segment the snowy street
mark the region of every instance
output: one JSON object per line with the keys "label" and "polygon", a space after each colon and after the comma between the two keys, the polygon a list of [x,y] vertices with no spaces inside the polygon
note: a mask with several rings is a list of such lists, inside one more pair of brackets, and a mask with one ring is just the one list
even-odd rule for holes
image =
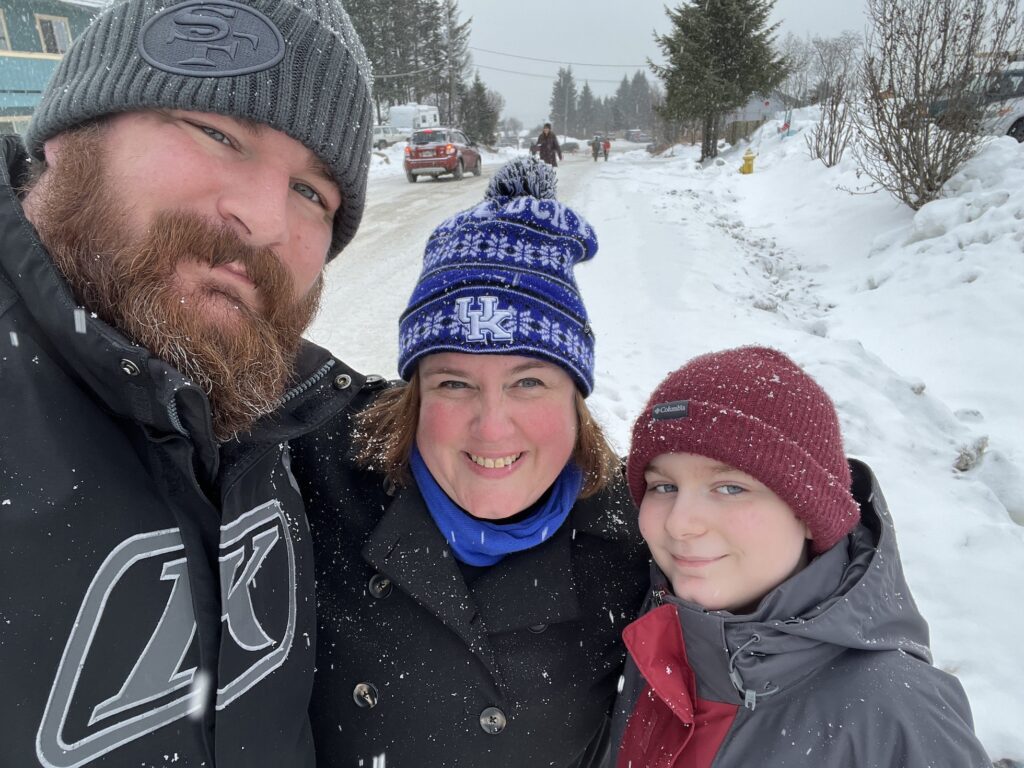
{"label": "snowy street", "polygon": [[[1021,351],[1024,347],[1024,146],[1005,138],[994,141],[947,186],[947,196],[916,213],[884,194],[850,195],[862,185],[850,160],[831,170],[809,160],[801,133],[809,124],[794,119],[796,135],[780,136],[771,121],[753,139],[755,174],[736,173],[745,145],[723,153],[721,164],[698,168],[697,148],[676,146],[673,157],[650,158],[638,145],[614,145],[611,161],[595,163],[581,151],[559,168],[559,198],[584,215],[597,230],[601,251],[576,271],[597,337],[596,391],[589,402],[620,451],[625,451],[630,423],[662,376],[696,354],[749,343],[775,345],[803,365],[829,391],[842,417],[847,453],[869,462],[879,478],[893,516],[908,579],[930,628],[936,665],[957,675],[970,696],[979,735],[993,759],[1024,762],[1023,696],[1024,660],[1018,645],[1024,634],[1024,440]],[[389,164],[374,160],[365,220],[355,241],[328,270],[324,307],[309,336],[363,372],[396,377],[397,322],[419,271],[424,242],[440,220],[479,201],[501,157],[484,155],[484,177],[408,183],[401,171],[401,152],[392,147]]]}

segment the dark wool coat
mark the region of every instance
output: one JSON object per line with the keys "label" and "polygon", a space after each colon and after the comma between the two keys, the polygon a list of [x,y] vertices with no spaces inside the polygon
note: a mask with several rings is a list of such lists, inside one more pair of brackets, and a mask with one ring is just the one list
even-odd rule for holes
{"label": "dark wool coat", "polygon": [[990,768],[991,763],[974,734],[970,707],[957,679],[931,665],[927,626],[917,609],[903,575],[889,512],[872,472],[861,462],[852,462],[854,496],[861,504],[862,526],[763,598],[752,615],[708,612],[672,596],[660,571],[655,568],[649,611],[624,631],[630,654],[623,693],[616,707],[613,742],[621,745],[617,768],[919,768]]}
{"label": "dark wool coat", "polygon": [[540,156],[543,161],[553,166],[557,167],[558,161],[562,159],[562,152],[556,135],[553,130],[546,135],[542,132],[539,134],[535,145]]}
{"label": "dark wool coat", "polygon": [[311,711],[319,767],[385,765],[389,768],[503,768],[601,766],[607,753],[609,714],[625,658],[620,631],[637,613],[647,584],[649,563],[636,523],[636,513],[622,482],[609,492],[578,502],[559,531],[539,547],[509,555],[493,567],[462,571],[414,487],[387,496],[380,475],[355,471],[347,459],[349,425],[342,419],[335,426],[297,442],[295,468],[309,509],[316,556],[319,635],[316,678]]}
{"label": "dark wool coat", "polygon": [[221,449],[213,438],[207,397],[172,368],[97,319],[76,311],[72,294],[27,222],[12,187],[25,174],[25,154],[15,137],[0,138],[0,598],[0,764],[3,768],[166,766],[221,768],[311,768],[315,762],[307,712],[313,673],[315,633],[312,550],[302,505],[291,471],[287,439],[313,427],[346,405],[363,380],[311,345],[301,355],[299,383],[287,394],[287,408]]}

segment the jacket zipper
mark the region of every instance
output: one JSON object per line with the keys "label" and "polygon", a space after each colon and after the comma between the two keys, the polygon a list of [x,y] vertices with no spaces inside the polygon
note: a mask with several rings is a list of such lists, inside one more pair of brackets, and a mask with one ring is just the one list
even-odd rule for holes
{"label": "jacket zipper", "polygon": [[323,365],[309,378],[286,393],[279,402],[279,407],[284,405],[293,399],[297,397],[315,385],[325,377],[335,365],[335,360],[331,359]]}

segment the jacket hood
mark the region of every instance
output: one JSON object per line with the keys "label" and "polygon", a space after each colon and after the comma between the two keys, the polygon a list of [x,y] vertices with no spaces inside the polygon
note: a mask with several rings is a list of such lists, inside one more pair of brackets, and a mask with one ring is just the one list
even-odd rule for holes
{"label": "jacket hood", "polygon": [[889,511],[873,473],[865,464],[852,460],[853,494],[861,508],[861,523],[853,532],[763,598],[754,612],[744,615],[709,611],[671,595],[665,576],[654,566],[650,607],[660,604],[674,606],[682,628],[687,655],[697,675],[698,695],[711,700],[743,704],[752,709],[758,701],[794,685],[849,649],[872,652],[897,650],[931,662],[927,624],[919,612],[905,580]]}
{"label": "jacket hood", "polygon": [[[65,278],[59,272],[23,211],[16,189],[27,177],[28,155],[17,136],[0,136],[0,281],[7,283],[21,296],[25,309],[52,343],[51,355],[70,376],[92,391],[112,414],[136,421],[162,434],[184,434],[193,440],[206,466],[216,468],[217,459],[208,399],[204,393],[174,368],[78,305]],[[314,383],[345,371],[355,393],[363,379],[317,346],[304,341],[296,362],[297,377],[282,400],[285,409],[260,419],[246,438],[267,441],[284,440],[308,430],[310,425],[326,417],[303,412],[301,421],[287,418],[301,407]],[[329,410],[333,413],[339,406],[333,403]]]}

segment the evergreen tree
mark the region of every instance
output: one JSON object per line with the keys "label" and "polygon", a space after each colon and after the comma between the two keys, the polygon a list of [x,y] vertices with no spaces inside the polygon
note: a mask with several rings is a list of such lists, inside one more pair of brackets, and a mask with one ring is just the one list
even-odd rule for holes
{"label": "evergreen tree", "polygon": [[449,125],[456,124],[458,87],[467,77],[470,60],[468,48],[472,17],[464,22],[459,22],[458,0],[443,0],[442,32],[442,50],[444,57],[442,92],[438,105],[440,109],[442,122]]}
{"label": "evergreen tree", "polygon": [[782,82],[788,74],[786,61],[774,50],[774,34],[778,25],[768,25],[768,18],[776,0],[717,0],[713,2],[685,0],[677,8],[666,10],[672,24],[670,34],[654,36],[667,61],[665,66],[651,65],[651,69],[664,81],[666,93],[662,114],[671,121],[699,118],[703,130],[701,159],[716,156],[718,136],[725,114],[745,105],[754,94],[768,94]]}
{"label": "evergreen tree", "polygon": [[635,127],[648,131],[653,131],[654,125],[653,105],[655,95],[645,73],[639,70],[634,75],[630,83],[630,95],[633,112],[633,122]]}
{"label": "evergreen tree", "polygon": [[557,79],[553,86],[550,102],[552,129],[556,134],[560,133],[567,135],[576,122],[575,118],[577,105],[577,90],[571,67],[567,69],[559,68]]}
{"label": "evergreen tree", "polygon": [[477,72],[463,102],[462,125],[466,133],[478,141],[488,144],[493,143],[502,105],[500,95],[488,90]]}
{"label": "evergreen tree", "polygon": [[616,130],[628,129],[638,127],[632,123],[635,107],[630,80],[625,74],[616,91],[614,98],[614,106],[613,113],[615,118]]}
{"label": "evergreen tree", "polygon": [[382,122],[389,106],[409,102],[417,102],[437,105],[445,122],[457,122],[460,94],[464,90],[469,67],[468,47],[471,19],[461,23],[457,0],[403,0],[401,14],[394,13],[394,3],[390,0],[347,0],[346,8],[364,45],[375,76],[373,94],[377,109],[377,119]]}
{"label": "evergreen tree", "polygon": [[597,103],[588,82],[585,82],[580,94],[577,111],[577,120],[574,132],[578,137],[588,138],[597,132]]}

